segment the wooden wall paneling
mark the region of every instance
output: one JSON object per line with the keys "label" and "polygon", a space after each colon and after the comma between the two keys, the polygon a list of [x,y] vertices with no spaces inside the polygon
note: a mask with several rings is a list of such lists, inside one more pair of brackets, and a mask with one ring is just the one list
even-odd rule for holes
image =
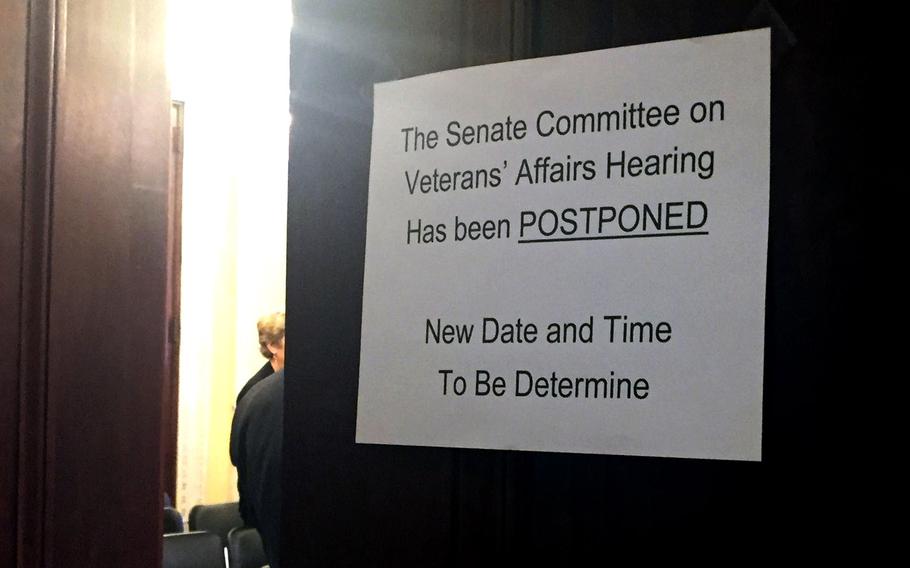
{"label": "wooden wall paneling", "polygon": [[22,262],[19,331],[19,425],[18,438],[19,460],[17,487],[17,565],[21,567],[46,567],[47,497],[46,493],[47,449],[46,407],[47,385],[49,259],[53,171],[53,126],[55,85],[57,10],[54,2],[34,2],[28,6],[28,38],[25,75],[26,90],[23,163],[21,256]]}
{"label": "wooden wall paneling", "polygon": [[164,276],[169,98],[164,67],[164,2],[147,2],[4,2],[0,7],[5,25],[0,52],[2,137],[0,141],[2,299],[0,377],[3,428],[2,461],[2,565],[34,566],[77,565],[156,565],[160,564],[161,496],[160,452],[164,346]]}
{"label": "wooden wall paneling", "polygon": [[[78,557],[83,565],[155,565],[160,562],[161,492],[160,452],[162,395],[164,378],[166,201],[169,125],[169,100],[164,72],[163,2],[89,2],[61,3],[57,21],[57,59],[48,343],[47,432],[48,450],[46,547],[47,565],[64,564]],[[101,530],[90,518],[100,519]]]}
{"label": "wooden wall paneling", "polygon": [[0,36],[0,433],[0,535],[0,566],[15,566],[17,553],[17,500],[18,466],[20,338],[22,251],[23,166],[25,111],[27,31],[27,8],[24,3],[13,0],[0,0],[0,19],[3,23],[3,32]]}

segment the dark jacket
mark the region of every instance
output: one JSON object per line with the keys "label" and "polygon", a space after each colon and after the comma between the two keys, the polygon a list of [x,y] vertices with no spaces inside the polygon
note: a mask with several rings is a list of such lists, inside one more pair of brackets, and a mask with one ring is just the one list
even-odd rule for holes
{"label": "dark jacket", "polygon": [[284,371],[282,370],[260,381],[247,392],[238,403],[232,425],[230,443],[231,460],[238,470],[238,488],[240,499],[240,511],[246,525],[257,528],[262,537],[264,547],[272,568],[280,568],[281,467]]}
{"label": "dark jacket", "polygon": [[239,393],[236,400],[236,404],[239,405],[240,400],[257,384],[262,380],[270,376],[275,373],[270,361],[267,361],[263,367],[252,377],[246,383]]}

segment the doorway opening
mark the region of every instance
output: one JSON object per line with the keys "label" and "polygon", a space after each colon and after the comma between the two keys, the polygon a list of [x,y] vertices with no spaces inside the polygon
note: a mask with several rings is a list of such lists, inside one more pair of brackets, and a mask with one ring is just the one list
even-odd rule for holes
{"label": "doorway opening", "polygon": [[164,412],[163,479],[173,505],[187,521],[193,506],[237,501],[236,472],[230,461],[228,440],[237,393],[265,361],[259,350],[256,322],[264,315],[285,310],[288,136],[289,132],[289,41],[292,19],[290,2],[261,4],[245,0],[222,1],[198,0],[168,2],[168,70],[171,89],[173,133],[180,138],[172,143],[170,265],[171,269],[169,361],[171,372]]}

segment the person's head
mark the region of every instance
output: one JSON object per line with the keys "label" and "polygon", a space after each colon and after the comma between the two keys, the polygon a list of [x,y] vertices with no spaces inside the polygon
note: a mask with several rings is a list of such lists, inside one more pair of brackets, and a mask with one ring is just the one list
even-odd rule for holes
{"label": "person's head", "polygon": [[285,316],[284,312],[277,312],[260,318],[257,324],[259,339],[260,351],[263,356],[270,360],[276,372],[284,367],[285,343]]}

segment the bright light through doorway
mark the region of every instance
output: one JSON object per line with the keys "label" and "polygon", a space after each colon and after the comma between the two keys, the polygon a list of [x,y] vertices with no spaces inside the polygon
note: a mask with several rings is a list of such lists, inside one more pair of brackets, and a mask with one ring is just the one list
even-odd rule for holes
{"label": "bright light through doorway", "polygon": [[256,321],[260,315],[284,309],[285,287],[287,173],[289,113],[289,38],[292,22],[290,1],[256,2],[249,0],[170,0],[168,18],[168,70],[173,99],[184,102],[184,120],[180,321],[179,407],[176,506],[185,516],[194,504],[236,501],[236,475],[228,457],[228,441],[235,397],[242,384],[265,363],[258,351]]}

